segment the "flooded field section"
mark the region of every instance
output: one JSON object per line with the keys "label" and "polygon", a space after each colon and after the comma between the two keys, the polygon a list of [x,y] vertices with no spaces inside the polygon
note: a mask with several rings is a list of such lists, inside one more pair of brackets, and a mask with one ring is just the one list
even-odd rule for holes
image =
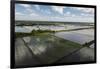
{"label": "flooded field section", "polygon": [[[81,58],[82,61],[93,61],[94,59],[94,49],[88,48],[87,47],[84,49],[80,49],[83,47],[80,44],[64,39],[48,34],[49,35],[43,35],[31,36],[16,38],[15,45],[15,58],[16,62],[15,60],[16,67],[27,66],[31,66],[42,65],[47,64],[60,63],[58,62],[65,63],[69,63],[73,62],[74,59],[77,59],[76,62],[79,62]],[[69,56],[70,58],[72,60],[69,60]],[[74,54],[78,54],[78,56],[76,55]],[[74,57],[76,56],[76,58],[72,58]],[[78,53],[75,52],[78,51]]]}
{"label": "flooded field section", "polygon": [[90,41],[94,40],[94,29],[86,29],[82,30],[78,30],[66,32],[61,32],[55,33],[55,36],[68,40],[81,44],[83,44]]}
{"label": "flooded field section", "polygon": [[[84,46],[83,44],[87,43],[93,40],[94,40],[94,29],[90,29],[91,28],[87,29],[75,30],[68,31],[64,30],[66,31],[60,31],[52,33],[48,32],[43,32],[38,34],[38,32],[34,35],[28,35],[24,36],[16,37],[15,42],[15,66],[18,67],[29,66],[33,66],[49,64],[66,63],[78,62],[93,61],[94,61],[94,55],[95,55],[94,51],[95,43],[93,43],[88,47]],[[26,33],[31,33],[32,29],[34,32],[34,28],[36,30],[40,29],[43,30],[43,27],[38,28],[36,27],[29,26],[17,27],[17,25],[15,28],[15,32],[18,33],[22,33],[24,35]],[[44,31],[46,29],[58,30],[67,29],[64,27],[51,27],[47,26],[49,27],[44,27]],[[73,29],[78,28],[80,27],[76,27]],[[84,27],[86,26],[83,26],[80,28]],[[71,30],[71,27],[70,28]],[[37,34],[39,35],[36,35]]]}
{"label": "flooded field section", "polygon": [[29,33],[33,31],[31,30],[48,30],[55,31],[68,30],[74,29],[85,28],[94,27],[92,26],[82,26],[78,25],[80,26],[74,25],[67,25],[55,26],[51,25],[53,26],[48,26],[44,25],[46,26],[38,25],[40,26],[36,25],[34,26],[16,26],[15,28],[15,32],[22,32]]}
{"label": "flooded field section", "polygon": [[39,36],[30,36],[18,38],[16,38],[15,45],[15,52],[16,62],[16,66],[21,66],[25,65],[28,66],[32,65],[33,66],[41,64],[50,64],[57,61],[58,60],[64,56],[69,54],[82,47],[81,46],[81,45],[77,43],[72,42],[70,41],[55,37],[56,36],[48,35],[43,35]]}

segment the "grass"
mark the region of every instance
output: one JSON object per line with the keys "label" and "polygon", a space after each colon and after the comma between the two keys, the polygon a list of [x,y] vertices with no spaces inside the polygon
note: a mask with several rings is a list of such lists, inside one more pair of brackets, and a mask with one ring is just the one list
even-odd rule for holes
{"label": "grass", "polygon": [[47,30],[34,30],[30,33],[18,32],[15,33],[16,38],[17,37],[20,37],[31,36],[39,35],[51,33],[55,33],[55,31]]}

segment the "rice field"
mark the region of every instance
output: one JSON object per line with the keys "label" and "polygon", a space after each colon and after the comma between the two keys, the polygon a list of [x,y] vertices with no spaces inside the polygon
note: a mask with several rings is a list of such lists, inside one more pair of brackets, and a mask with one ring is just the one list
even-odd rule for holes
{"label": "rice field", "polygon": [[81,30],[73,31],[65,32],[61,32],[55,33],[55,36],[68,40],[81,44],[83,44],[92,40],[94,40],[94,30],[92,29],[84,29],[86,30]]}
{"label": "rice field", "polygon": [[[47,64],[62,63],[80,62],[89,61],[94,61],[94,43],[92,44],[88,47],[83,47],[83,44],[87,43],[93,40],[94,40],[94,30],[93,28],[91,29],[74,30],[70,31],[66,31],[67,30],[73,29],[86,28],[92,27],[93,26],[84,26],[68,25],[64,26],[63,25],[59,26],[16,26],[15,28],[15,32],[17,36],[17,33],[21,33],[21,37],[16,37],[15,44],[15,55],[16,59],[15,57],[16,62],[15,60],[16,67],[30,66],[34,66]],[[28,33],[32,33],[33,30],[35,34],[36,35],[28,35],[28,34],[24,36],[24,34],[22,37],[22,34]],[[47,32],[35,32],[38,30],[50,30]],[[56,32],[52,33],[49,31],[58,31],[60,32]],[[64,31],[61,30],[66,30]]]}

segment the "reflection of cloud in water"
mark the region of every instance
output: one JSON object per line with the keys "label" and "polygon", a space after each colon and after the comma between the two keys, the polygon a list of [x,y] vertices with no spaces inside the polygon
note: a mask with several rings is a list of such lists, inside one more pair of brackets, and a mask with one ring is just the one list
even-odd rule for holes
{"label": "reflection of cloud in water", "polygon": [[[89,30],[90,29],[86,30],[88,29],[84,30],[80,30],[67,32],[60,32],[55,34],[55,36],[68,40],[81,44],[84,44],[86,42],[90,42],[88,41],[94,40],[94,36],[91,35],[94,35],[94,32]],[[84,31],[89,31],[89,33],[87,32]],[[90,35],[90,33],[91,33],[91,34]]]}
{"label": "reflection of cloud in water", "polygon": [[23,37],[24,41],[27,43],[29,43],[31,40],[31,38],[29,37]]}
{"label": "reflection of cloud in water", "polygon": [[34,38],[30,37],[23,37],[23,38],[26,44],[27,42],[28,45],[35,55],[39,55],[44,52],[45,52],[46,48],[47,47],[43,44],[38,44],[42,42],[40,42],[41,40],[41,39],[37,37],[38,38],[32,37]]}
{"label": "reflection of cloud in water", "polygon": [[[39,55],[46,51],[46,46],[40,45],[38,46],[34,46],[36,47],[32,48],[32,50],[35,55]],[[32,47],[31,45],[30,47]]]}
{"label": "reflection of cloud in water", "polygon": [[46,46],[39,46],[38,49],[39,51],[44,52],[46,50]]}
{"label": "reflection of cloud in water", "polygon": [[28,29],[23,27],[15,27],[15,32],[25,32],[30,33],[32,31]]}
{"label": "reflection of cloud in water", "polygon": [[49,26],[51,25],[48,26],[44,25],[46,26],[39,25],[39,26],[38,28],[38,25],[32,26],[16,26],[15,28],[15,32],[24,32],[29,33],[33,30],[39,30],[40,27],[41,30],[53,30],[57,31],[62,30],[67,30],[81,28],[88,28],[93,26],[81,26],[75,25],[65,24],[67,25],[53,26],[55,25]]}
{"label": "reflection of cloud in water", "polygon": [[40,41],[40,38],[36,38],[36,41]]}
{"label": "reflection of cloud in water", "polygon": [[94,43],[88,47],[93,48],[94,48]]}

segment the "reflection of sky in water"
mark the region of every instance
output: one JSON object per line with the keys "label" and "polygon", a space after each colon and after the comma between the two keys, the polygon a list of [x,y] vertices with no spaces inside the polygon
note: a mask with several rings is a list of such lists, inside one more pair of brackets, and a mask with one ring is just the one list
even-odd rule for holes
{"label": "reflection of sky in water", "polygon": [[[67,41],[56,37],[49,34],[50,35],[45,35],[31,36],[27,37],[29,36],[20,38],[23,39],[25,42],[25,44],[28,48],[29,46],[29,48],[32,52],[34,55],[35,56],[40,60],[44,62],[45,63],[46,62],[47,63],[51,63],[59,59],[64,56],[69,54],[78,49],[82,46],[79,45],[78,47],[76,43],[75,45],[71,43],[67,43]],[[17,39],[16,44],[19,44],[17,45],[21,46],[21,42],[17,41],[20,39]],[[22,49],[19,50],[20,54],[21,56],[21,54],[20,50]]]}
{"label": "reflection of sky in water", "polygon": [[33,48],[33,45],[29,45],[30,48],[35,55],[39,55],[46,51],[46,46],[40,45],[37,46],[36,44]]}
{"label": "reflection of sky in water", "polygon": [[29,46],[32,50],[35,55],[38,55],[44,52],[45,52],[46,48],[45,44],[41,43],[41,39],[37,37],[38,38],[32,37],[23,37],[24,40]]}
{"label": "reflection of sky in water", "polygon": [[27,43],[29,43],[31,40],[31,38],[29,37],[23,37],[24,41]]}
{"label": "reflection of sky in water", "polygon": [[[90,42],[88,41],[94,40],[94,36],[91,35],[93,35],[95,34],[92,34],[94,32],[91,32],[91,34],[90,36],[90,32],[89,35],[88,34],[87,36],[88,32],[83,32],[83,34],[79,32],[82,32],[82,30],[78,30],[78,33],[77,31],[63,32],[56,33],[55,36],[66,39],[67,40],[68,40],[79,43],[80,44],[84,44],[86,42]],[[87,29],[86,29],[87,31],[89,30]],[[86,34],[85,35],[85,33],[86,33]]]}
{"label": "reflection of sky in water", "polygon": [[25,32],[30,33],[32,31],[28,29],[23,27],[15,27],[15,32]]}
{"label": "reflection of sky in water", "polygon": [[67,45],[66,40],[63,44],[63,42],[60,42],[63,40],[50,35],[43,35],[41,36],[37,36],[23,37],[24,40],[27,45],[37,57],[45,62],[52,62],[57,60],[57,59],[62,57],[66,54],[67,55],[75,50],[79,48],[80,47],[74,47],[73,49],[73,45],[69,45],[71,44]]}
{"label": "reflection of sky in water", "polygon": [[[34,54],[38,55],[37,54],[41,54],[42,53],[45,52],[46,49],[46,46],[45,47],[41,45],[37,47],[37,48],[39,51],[34,51]],[[40,51],[40,52],[39,52]]]}
{"label": "reflection of sky in water", "polygon": [[90,26],[80,26],[72,25],[68,25],[56,26],[41,26],[40,24],[39,28],[36,26],[21,26],[23,27],[16,26],[15,28],[15,32],[24,32],[29,33],[33,30],[38,30],[40,28],[42,30],[56,30],[54,31],[61,30],[66,30],[67,28],[67,30],[71,29],[82,28],[88,28]]}
{"label": "reflection of sky in water", "polygon": [[93,48],[94,48],[94,43],[88,47]]}

